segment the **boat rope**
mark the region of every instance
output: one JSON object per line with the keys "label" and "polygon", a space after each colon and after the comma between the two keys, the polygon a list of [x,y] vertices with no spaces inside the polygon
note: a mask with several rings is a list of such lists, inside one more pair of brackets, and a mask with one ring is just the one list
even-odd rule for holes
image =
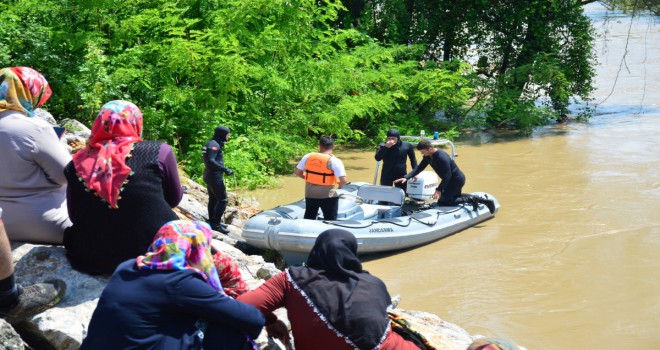
{"label": "boat rope", "polygon": [[376,223],[379,223],[376,221],[371,221],[369,224],[361,226],[357,226],[345,225],[340,224],[335,221],[329,221],[323,220],[322,222],[325,224],[327,224],[345,228],[364,228],[369,227]]}
{"label": "boat rope", "polygon": [[[411,215],[416,212],[411,212],[403,217],[408,217],[408,222],[404,224],[394,221],[385,220],[377,221],[372,221],[365,225],[360,226],[346,225],[341,224],[336,221],[329,221],[323,220],[322,222],[326,224],[332,225],[344,228],[351,228],[355,229],[366,228],[378,223],[387,223],[395,225],[401,227],[407,227],[411,224],[413,220],[430,227],[435,225],[439,219],[440,215],[450,214],[463,209],[468,209],[463,203],[455,209],[447,211],[437,211],[436,216],[435,222],[431,223],[427,223]],[[360,197],[356,196],[356,198],[361,199]]]}
{"label": "boat rope", "polygon": [[470,210],[472,209],[466,208],[464,204],[459,204],[457,208],[449,211],[444,212],[440,213],[443,215],[453,213],[462,209],[463,208],[468,209],[466,210]]}
{"label": "boat rope", "polygon": [[435,222],[434,222],[431,224],[429,224],[414,217],[413,216],[409,217],[411,221],[414,220],[418,221],[418,222],[428,226],[434,226],[438,221],[441,214],[439,211],[436,213],[436,217]]}
{"label": "boat rope", "polygon": [[433,226],[438,222],[439,218],[442,213],[438,212],[436,214],[436,220],[432,223],[427,223],[417,218],[408,215],[408,222],[404,224],[398,222],[385,220],[379,221],[371,221],[369,224],[361,226],[347,225],[343,225],[335,221],[329,221],[323,220],[322,222],[326,224],[332,225],[345,228],[351,228],[355,229],[366,228],[378,223],[387,223],[395,225],[401,227],[408,227],[412,222],[414,220],[427,226]]}
{"label": "boat rope", "polygon": [[[440,212],[439,210],[438,213],[439,215],[443,215],[450,214],[465,208],[465,209],[470,210],[464,204],[460,204],[457,208],[452,210]],[[411,216],[417,211],[404,211],[406,217],[407,216]]]}

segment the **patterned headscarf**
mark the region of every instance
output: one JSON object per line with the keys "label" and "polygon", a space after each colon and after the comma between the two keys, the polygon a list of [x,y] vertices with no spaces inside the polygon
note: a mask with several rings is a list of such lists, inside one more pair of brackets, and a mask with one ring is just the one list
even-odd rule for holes
{"label": "patterned headscarf", "polygon": [[210,243],[212,239],[212,232],[209,225],[201,221],[174,220],[163,225],[155,235],[154,240],[146,254],[137,258],[136,263],[139,269],[144,270],[181,270],[190,269],[200,274],[206,282],[219,292],[224,292],[212,257]]}
{"label": "patterned headscarf", "polygon": [[217,251],[213,256],[213,261],[218,273],[224,292],[231,297],[235,298],[249,290],[248,286],[243,279],[238,265],[234,261],[231,256],[220,251]]}
{"label": "patterned headscarf", "polygon": [[32,117],[35,109],[42,105],[48,100],[52,93],[48,83],[42,74],[31,68],[27,67],[13,67],[0,69],[0,112],[12,110],[24,113],[27,117]]}
{"label": "patterned headscarf", "polygon": [[80,178],[85,184],[88,189],[92,190],[108,203],[110,208],[118,208],[119,195],[132,171],[126,164],[126,158],[132,150],[134,142],[142,141],[141,137],[143,122],[142,113],[136,105],[127,101],[117,100],[106,103],[100,110],[92,127],[90,138],[86,147],[78,152],[73,157],[73,162]]}

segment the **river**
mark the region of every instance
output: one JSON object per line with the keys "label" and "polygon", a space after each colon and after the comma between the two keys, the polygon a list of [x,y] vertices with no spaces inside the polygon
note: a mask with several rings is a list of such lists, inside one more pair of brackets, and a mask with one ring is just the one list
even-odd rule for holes
{"label": "river", "polygon": [[[431,312],[476,334],[507,337],[530,349],[656,349],[660,347],[660,149],[660,67],[659,26],[652,18],[613,16],[597,6],[589,6],[588,10],[596,28],[603,34],[596,47],[600,62],[597,68],[596,115],[587,123],[572,122],[539,128],[529,137],[505,138],[483,133],[463,137],[456,142],[459,155],[457,162],[468,178],[464,191],[484,191],[494,194],[503,206],[495,218],[429,245],[365,262],[365,268],[385,281],[392,295],[401,294],[401,308]],[[290,176],[283,177],[279,188],[245,193],[256,197],[264,209],[297,200],[303,196],[303,180]],[[350,181],[372,181],[376,165],[371,151],[340,151],[335,153],[345,162]]]}

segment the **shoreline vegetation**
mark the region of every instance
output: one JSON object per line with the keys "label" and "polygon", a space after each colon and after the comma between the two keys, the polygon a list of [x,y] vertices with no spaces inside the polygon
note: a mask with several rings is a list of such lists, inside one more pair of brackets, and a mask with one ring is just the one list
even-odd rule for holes
{"label": "shoreline vegetation", "polygon": [[[46,76],[54,92],[46,107],[58,120],[71,119],[89,126],[101,104],[118,99],[134,102],[144,113],[144,139],[161,140],[172,145],[185,172],[198,182],[202,176],[201,147],[218,124],[230,127],[233,139],[226,151],[227,166],[235,170],[239,180],[249,190],[269,181],[272,176],[291,172],[289,162],[310,151],[320,136],[331,135],[338,143],[372,147],[394,126],[403,134],[417,135],[421,129],[436,131],[449,140],[468,128],[513,128],[527,133],[535,126],[555,122],[575,100],[588,101],[593,88],[595,57],[592,48],[595,37],[590,19],[585,15],[583,6],[594,1],[553,1],[542,7],[529,2],[419,1],[408,7],[399,2],[386,1],[334,0],[259,1],[139,0],[128,2],[97,0],[92,7],[88,1],[18,0],[0,3],[0,11],[8,16],[0,30],[0,61],[13,66],[30,66]],[[592,111],[588,106],[573,117],[588,119]]]}

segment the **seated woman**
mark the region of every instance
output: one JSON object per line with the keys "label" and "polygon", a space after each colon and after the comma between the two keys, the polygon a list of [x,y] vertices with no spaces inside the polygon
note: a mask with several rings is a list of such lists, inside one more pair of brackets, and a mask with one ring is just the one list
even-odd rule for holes
{"label": "seated woman", "polygon": [[357,255],[357,240],[350,232],[339,229],[332,229],[319,234],[310,253],[305,267],[293,267],[273,277],[257,289],[241,295],[236,299],[258,307],[266,318],[266,329],[270,335],[282,339],[285,344],[289,343],[288,331],[284,325],[272,312],[281,307],[286,307],[290,322],[296,349],[337,350],[347,349],[420,350],[415,344],[406,340],[391,330],[387,309],[392,301],[383,281],[363,270]]}
{"label": "seated woman", "polygon": [[153,234],[165,223],[179,218],[172,209],[178,205],[183,195],[174,154],[170,146],[159,141],[143,141],[141,136],[143,123],[142,112],[131,102],[118,100],[107,103],[102,107],[93,124],[87,147],[77,152],[64,171],[68,183],[67,200],[69,216],[74,224],[64,232],[64,244],[67,250],[67,257],[75,269],[92,274],[111,274],[121,262],[139,255],[145,251],[153,239]]}
{"label": "seated woman", "polygon": [[0,169],[0,207],[3,207],[5,214],[4,224],[10,241],[24,241],[51,244],[62,244],[63,230],[70,225],[66,205],[66,180],[63,174],[63,169],[72,158],[63,144],[61,144],[52,126],[42,119],[32,117],[34,110],[46,102],[51,95],[51,90],[45,78],[36,70],[26,67],[0,68],[0,153],[2,158]]}
{"label": "seated woman", "polygon": [[122,263],[112,276],[101,296],[90,321],[87,335],[81,346],[81,350],[128,349],[198,349],[235,350],[252,349],[252,339],[258,336],[264,324],[264,318],[255,307],[237,301],[223,293],[221,284],[211,256],[210,245],[212,231],[206,223],[178,220],[167,223],[159,230],[147,254]]}

